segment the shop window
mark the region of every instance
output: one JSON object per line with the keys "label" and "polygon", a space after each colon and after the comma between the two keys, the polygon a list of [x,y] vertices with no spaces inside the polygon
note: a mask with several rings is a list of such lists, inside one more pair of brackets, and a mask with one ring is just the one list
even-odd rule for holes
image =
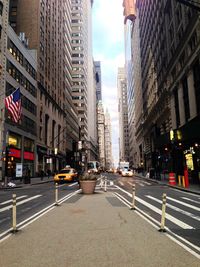
{"label": "shop window", "polygon": [[25,151],[34,152],[34,141],[30,139],[26,138],[24,138],[24,149]]}
{"label": "shop window", "polygon": [[14,148],[21,149],[21,136],[18,135],[14,133],[10,133],[8,139],[8,144],[10,148]]}

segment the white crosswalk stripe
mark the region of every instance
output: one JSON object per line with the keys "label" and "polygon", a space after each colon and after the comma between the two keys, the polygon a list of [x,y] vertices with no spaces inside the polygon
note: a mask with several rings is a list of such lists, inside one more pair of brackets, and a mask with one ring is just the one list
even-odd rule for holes
{"label": "white crosswalk stripe", "polygon": [[168,199],[182,205],[197,211],[200,211],[200,208],[197,207],[189,204],[182,201],[180,201],[176,199],[169,197],[167,197]]}
{"label": "white crosswalk stripe", "polygon": [[[166,204],[167,206],[168,207],[176,211],[181,213],[182,214],[190,217],[198,221],[200,221],[200,217],[195,215],[191,213],[181,209],[168,203]],[[162,204],[162,201],[156,198],[149,195],[146,195],[146,197],[153,200],[158,203]]]}
{"label": "white crosswalk stripe", "polygon": [[[18,206],[28,202],[34,199],[41,197],[43,195],[35,195],[35,196],[28,198],[19,202],[18,201],[16,205]],[[0,208],[0,212],[2,212],[8,210],[12,208],[12,205],[9,205],[3,208]]]}
{"label": "white crosswalk stripe", "polygon": [[[195,229],[195,228],[188,224],[167,213],[166,214],[166,219],[170,221],[174,224],[175,224],[180,227],[184,229]],[[160,215],[162,214],[161,207],[160,209],[151,204],[144,200],[139,197],[136,196],[135,199],[138,203],[140,203],[148,208],[154,212]],[[132,198],[132,194],[121,188],[117,186],[115,186],[125,193],[130,197]]]}
{"label": "white crosswalk stripe", "polygon": [[[0,205],[4,205],[12,202],[14,200],[11,199],[6,201],[5,201],[1,203],[0,204]],[[22,195],[24,196],[20,196],[16,198],[17,200],[27,197],[27,195]]]}
{"label": "white crosswalk stripe", "polygon": [[197,201],[190,199],[186,197],[181,197],[181,198],[189,201],[195,203],[200,204],[200,201]]}

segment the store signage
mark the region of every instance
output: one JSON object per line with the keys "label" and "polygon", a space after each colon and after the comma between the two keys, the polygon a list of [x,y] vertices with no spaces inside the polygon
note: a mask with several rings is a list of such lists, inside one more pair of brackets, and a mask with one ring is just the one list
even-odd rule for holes
{"label": "store signage", "polygon": [[26,152],[25,150],[24,155],[24,159],[29,160],[34,160],[34,153],[32,152]]}
{"label": "store signage", "polygon": [[16,163],[16,177],[22,177],[23,175],[23,167],[22,163]]}
{"label": "store signage", "polygon": [[9,155],[10,153],[13,157],[17,158],[21,158],[21,150],[17,150],[17,149],[10,148],[9,151]]}

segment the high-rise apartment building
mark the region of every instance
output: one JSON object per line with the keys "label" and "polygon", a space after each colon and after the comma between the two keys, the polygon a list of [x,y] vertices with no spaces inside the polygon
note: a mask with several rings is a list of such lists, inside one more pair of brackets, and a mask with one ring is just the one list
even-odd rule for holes
{"label": "high-rise apartment building", "polygon": [[76,149],[76,145],[79,139],[79,128],[77,118],[77,112],[72,102],[71,89],[71,72],[72,68],[71,59],[72,52],[71,41],[71,5],[70,1],[63,0],[59,1],[40,0],[10,0],[10,24],[19,36],[21,32],[27,35],[30,50],[34,48],[37,52],[37,78],[38,82],[37,101],[37,117],[38,121],[37,136],[38,136],[36,149],[37,153],[36,162],[37,160],[36,171],[49,168],[53,171],[62,167],[65,163],[74,164],[73,153]]}
{"label": "high-rise apartment building", "polygon": [[139,26],[139,15],[137,6],[135,1],[131,1],[130,5],[126,7],[126,1],[124,1],[124,13],[125,17],[124,21],[125,25],[125,56],[127,80],[127,95],[128,111],[129,133],[130,160],[130,166],[136,168],[143,168],[143,144],[142,119],[143,111],[142,96],[141,73],[140,47]]}
{"label": "high-rise apartment building", "polygon": [[128,115],[127,96],[127,81],[125,73],[125,68],[118,68],[117,84],[118,92],[118,102],[119,122],[119,161],[129,161],[129,139],[128,120]]}
{"label": "high-rise apartment building", "polygon": [[96,95],[97,101],[101,101],[102,99],[102,91],[101,87],[102,89],[101,78],[101,63],[100,61],[96,61],[94,62],[95,66],[95,70],[96,86]]}
{"label": "high-rise apartment building", "polygon": [[108,111],[109,110],[106,110],[105,117],[105,166],[107,171],[113,167],[112,156],[112,135],[111,122],[110,115]]}
{"label": "high-rise apartment building", "polygon": [[83,144],[83,148],[87,153],[87,160],[94,160],[97,156],[97,132],[96,109],[96,98],[94,72],[92,53],[92,32],[91,28],[92,26],[91,17],[92,7],[93,1],[89,0],[71,0],[72,6],[72,17],[71,19],[72,31],[72,96],[74,105],[77,107],[80,127],[80,137]]}
{"label": "high-rise apartment building", "polygon": [[98,101],[97,106],[97,121],[98,139],[99,156],[99,160],[101,168],[102,168],[104,171],[106,162],[105,159],[105,119],[104,110],[103,106],[102,101]]}

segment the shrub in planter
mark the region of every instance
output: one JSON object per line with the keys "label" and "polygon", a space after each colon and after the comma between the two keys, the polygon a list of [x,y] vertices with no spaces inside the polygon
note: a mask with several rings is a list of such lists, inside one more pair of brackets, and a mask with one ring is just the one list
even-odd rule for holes
{"label": "shrub in planter", "polygon": [[88,174],[88,173],[83,175],[79,177],[80,184],[80,188],[81,188],[83,193],[86,194],[92,194],[94,193],[97,180],[97,176],[93,174]]}

